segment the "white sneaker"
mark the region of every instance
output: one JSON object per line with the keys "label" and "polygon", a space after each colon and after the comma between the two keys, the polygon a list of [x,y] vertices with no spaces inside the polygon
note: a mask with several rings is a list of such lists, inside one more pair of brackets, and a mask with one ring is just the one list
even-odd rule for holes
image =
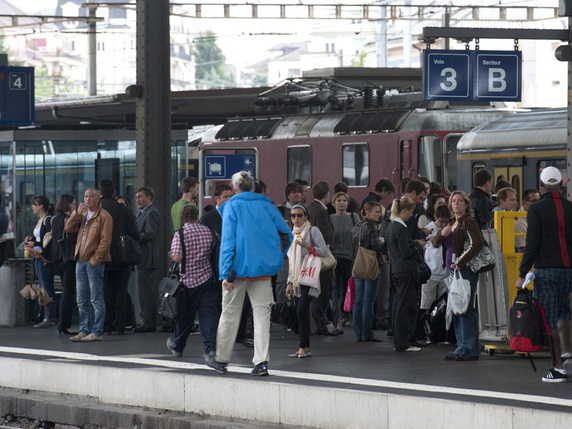
{"label": "white sneaker", "polygon": [[412,346],[410,346],[410,347],[404,350],[404,352],[418,352],[422,349],[420,347]]}

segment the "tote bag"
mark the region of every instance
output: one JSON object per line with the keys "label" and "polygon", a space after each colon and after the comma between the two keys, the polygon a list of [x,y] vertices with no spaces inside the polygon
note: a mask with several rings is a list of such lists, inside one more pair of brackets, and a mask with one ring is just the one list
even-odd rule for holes
{"label": "tote bag", "polygon": [[298,279],[298,284],[320,289],[320,274],[322,262],[320,257],[316,256],[315,250],[312,249],[304,258],[301,269]]}
{"label": "tote bag", "polygon": [[373,250],[361,246],[361,237],[362,229],[365,224],[361,225],[359,235],[360,240],[358,249],[352,271],[352,277],[364,280],[373,281],[379,276],[379,267],[377,259],[377,252]]}

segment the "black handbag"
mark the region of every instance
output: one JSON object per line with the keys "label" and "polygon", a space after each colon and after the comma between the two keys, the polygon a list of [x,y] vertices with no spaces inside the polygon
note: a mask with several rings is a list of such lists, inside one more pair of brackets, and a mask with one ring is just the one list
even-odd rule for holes
{"label": "black handbag", "polygon": [[426,263],[423,256],[423,250],[416,243],[415,248],[417,252],[414,262],[414,268],[413,272],[416,283],[420,285],[426,283],[430,279],[431,275],[431,269]]}
{"label": "black handbag", "polygon": [[162,279],[159,285],[159,307],[158,312],[164,317],[168,319],[176,319],[181,317],[185,307],[185,289],[183,284],[180,280],[180,276],[185,273],[186,265],[186,253],[183,234],[183,228],[178,230],[181,243],[182,252],[183,256],[180,264],[173,261],[171,262],[167,276]]}
{"label": "black handbag", "polygon": [[122,264],[129,266],[137,265],[141,263],[141,253],[140,246],[139,242],[134,239],[129,235],[124,235],[119,237],[119,258]]}

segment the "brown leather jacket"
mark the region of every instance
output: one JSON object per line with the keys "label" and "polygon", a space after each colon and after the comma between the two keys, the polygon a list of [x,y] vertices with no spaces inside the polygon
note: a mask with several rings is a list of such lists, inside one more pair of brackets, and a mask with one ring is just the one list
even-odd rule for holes
{"label": "brown leather jacket", "polygon": [[113,220],[107,211],[103,209],[100,202],[93,216],[88,222],[84,232],[84,226],[87,219],[87,212],[82,215],[77,214],[77,210],[72,212],[66,224],[65,229],[68,232],[77,232],[78,234],[74,255],[75,260],[81,262],[89,262],[95,267],[102,263],[111,261],[110,249],[113,227]]}

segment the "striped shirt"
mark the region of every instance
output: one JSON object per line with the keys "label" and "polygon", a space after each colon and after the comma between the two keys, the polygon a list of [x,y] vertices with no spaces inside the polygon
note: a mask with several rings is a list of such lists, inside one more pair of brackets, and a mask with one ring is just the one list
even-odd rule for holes
{"label": "striped shirt", "polygon": [[[182,275],[180,279],[187,288],[193,288],[199,286],[207,281],[213,274],[211,262],[211,247],[213,238],[210,230],[206,227],[195,222],[191,223],[187,223],[183,226],[186,257],[186,272]],[[179,235],[179,231],[176,231],[172,239],[171,250],[172,255],[182,255],[182,250]]]}

